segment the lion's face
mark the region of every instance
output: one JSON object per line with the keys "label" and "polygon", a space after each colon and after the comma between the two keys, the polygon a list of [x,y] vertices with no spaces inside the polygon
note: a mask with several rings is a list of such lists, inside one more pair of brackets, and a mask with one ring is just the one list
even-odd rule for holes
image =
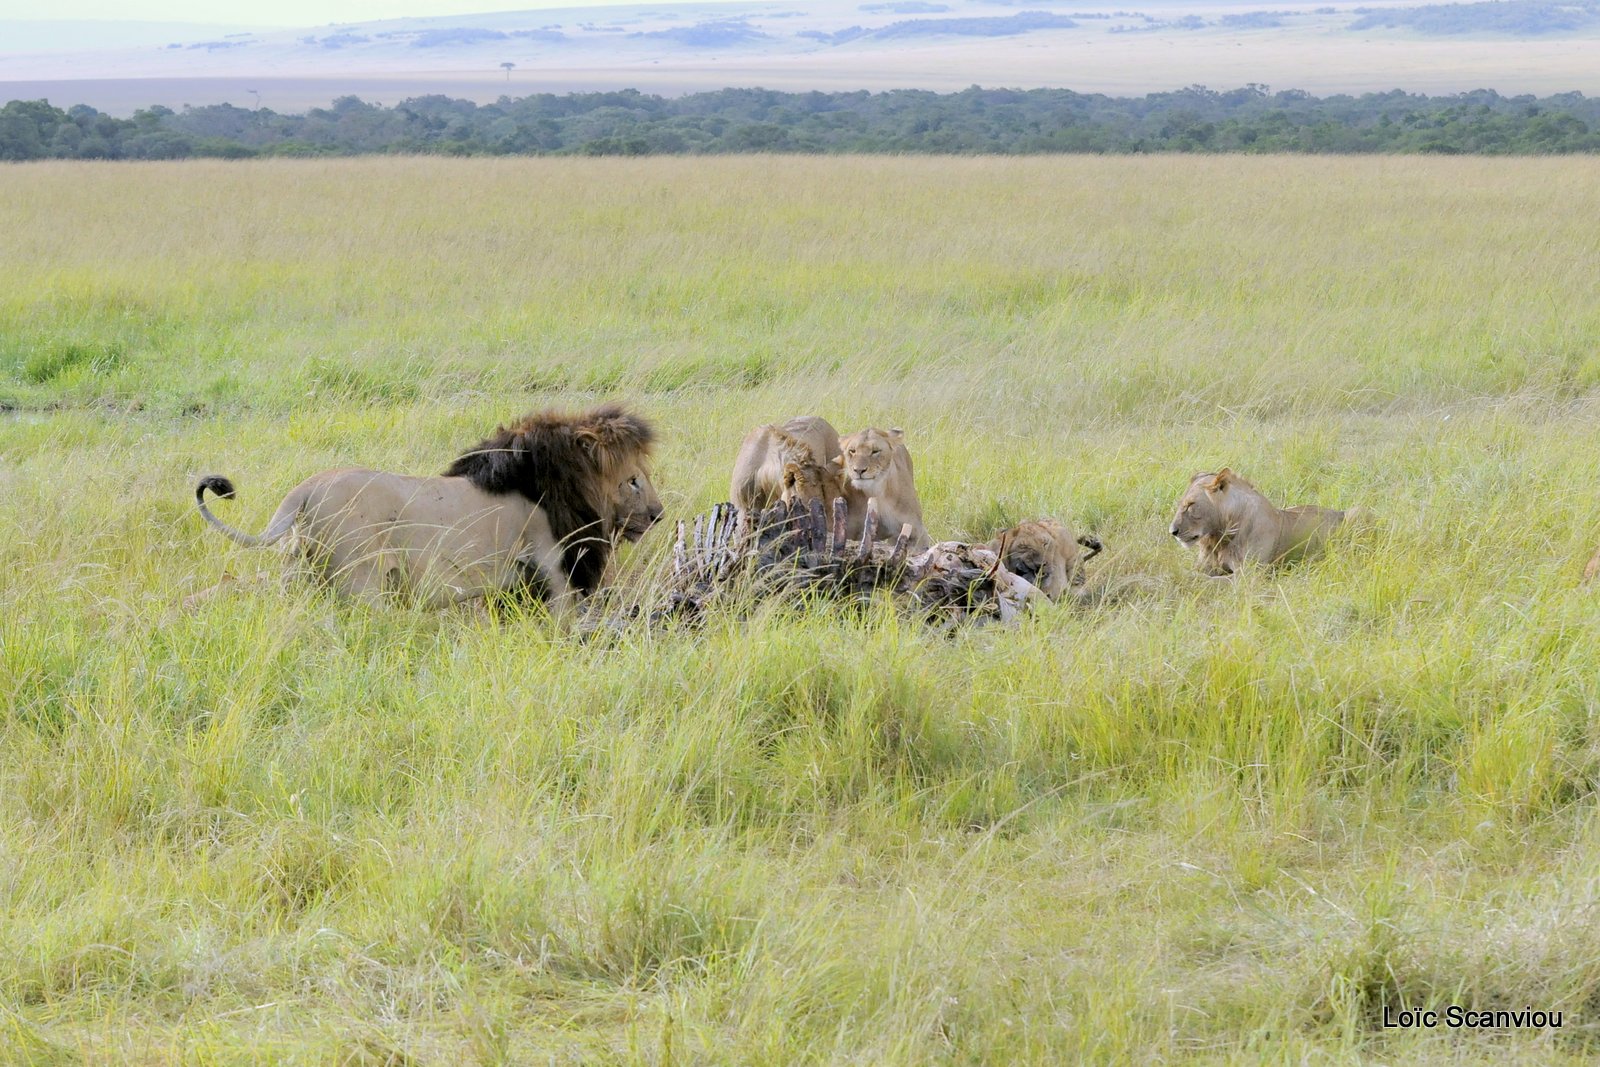
{"label": "lion's face", "polygon": [[1217,538],[1226,532],[1226,521],[1223,511],[1223,499],[1228,490],[1228,477],[1231,472],[1225,469],[1217,473],[1200,473],[1193,477],[1185,494],[1180,500],[1169,532],[1184,545],[1192,545],[1203,537]]}
{"label": "lion's face", "polygon": [[820,500],[827,504],[828,488],[826,473],[814,463],[785,462],[780,500],[785,504],[808,503],[812,500]]}
{"label": "lion's face", "polygon": [[621,474],[621,480],[616,486],[613,501],[613,529],[623,538],[631,542],[638,541],[660,518],[664,509],[646,468],[642,463],[628,465]]}
{"label": "lion's face", "polygon": [[903,450],[903,431],[894,428],[886,432],[872,427],[847,436],[841,440],[841,463],[843,475],[859,490],[874,495],[891,471],[897,452]]}

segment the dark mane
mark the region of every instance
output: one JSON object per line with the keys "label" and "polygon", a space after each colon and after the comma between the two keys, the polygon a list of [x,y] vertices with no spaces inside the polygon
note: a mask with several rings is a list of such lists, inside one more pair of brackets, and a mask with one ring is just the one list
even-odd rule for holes
{"label": "dark mane", "polygon": [[546,514],[553,533],[562,545],[562,564],[574,588],[586,595],[599,588],[614,545],[604,505],[611,481],[628,462],[647,459],[655,434],[647,421],[614,403],[579,414],[547,411],[531,414],[508,426],[499,427],[495,433],[456,459],[445,472],[446,476],[467,478],[484,491],[495,495],[518,494],[538,505]]}

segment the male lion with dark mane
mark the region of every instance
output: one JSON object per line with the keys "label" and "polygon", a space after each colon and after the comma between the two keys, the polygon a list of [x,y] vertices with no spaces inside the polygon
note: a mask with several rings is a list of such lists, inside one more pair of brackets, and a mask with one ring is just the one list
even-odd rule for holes
{"label": "male lion with dark mane", "polygon": [[206,506],[205,492],[231,499],[235,488],[227,477],[202,477],[194,494],[203,518],[239,545],[267,546],[295,533],[290,552],[313,577],[348,595],[371,598],[399,592],[420,604],[435,607],[503,591],[533,591],[545,596],[554,613],[565,614],[576,598],[600,588],[610,556],[619,540],[637,541],[659,519],[663,508],[647,473],[654,432],[646,421],[614,404],[576,415],[550,411],[529,415],[494,434],[455,460],[441,477],[417,477],[358,468],[335,469],[315,475],[291,489],[260,536],[224,525]]}
{"label": "male lion with dark mane", "polygon": [[1215,578],[1235,573],[1248,559],[1271,565],[1290,562],[1315,553],[1346,516],[1346,512],[1314,506],[1298,506],[1280,510],[1246,480],[1225,467],[1216,473],[1204,472],[1193,476],[1170,527],[1170,533],[1182,544],[1198,548],[1197,569]]}

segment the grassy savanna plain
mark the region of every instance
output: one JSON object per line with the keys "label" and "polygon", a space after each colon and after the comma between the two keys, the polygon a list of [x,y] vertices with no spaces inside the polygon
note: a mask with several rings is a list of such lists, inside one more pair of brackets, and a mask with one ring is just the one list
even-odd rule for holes
{"label": "grassy savanna plain", "polygon": [[[1580,160],[726,158],[25,165],[0,172],[0,778],[0,1061],[174,1063],[1590,1062],[1600,1047],[1600,602],[1577,579],[1600,533],[1600,182]],[[307,473],[351,462],[427,474],[524,409],[628,398],[662,428],[656,479],[674,519],[720,500],[744,429],[796,412],[906,427],[932,534],[973,539],[1020,518],[1053,514],[1106,540],[1085,604],[1047,606],[1018,627],[941,636],[889,611],[779,608],[590,644],[556,634],[542,615],[362,606],[275,582],[276,556],[226,545],[193,512],[195,476],[222,471],[241,488],[218,512],[253,530]],[[1190,473],[1226,463],[1278,500],[1369,509],[1326,557],[1280,574],[1204,580],[1165,529]],[[1385,1005],[1562,1010],[1561,1031],[1383,1030]],[[671,541],[664,526],[620,560],[619,581],[645,583]],[[191,613],[178,602],[227,573],[244,579]]]}

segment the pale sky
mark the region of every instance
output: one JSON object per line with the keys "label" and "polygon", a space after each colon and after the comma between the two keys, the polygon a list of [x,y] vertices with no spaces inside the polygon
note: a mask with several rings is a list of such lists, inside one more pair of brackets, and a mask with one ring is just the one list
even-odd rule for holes
{"label": "pale sky", "polygon": [[411,0],[273,0],[250,2],[235,0],[52,0],[43,6],[36,0],[0,0],[0,19],[39,20],[103,19],[267,26],[308,27],[335,22],[359,22],[389,18],[471,14],[552,8],[575,8],[609,6],[592,0]]}

